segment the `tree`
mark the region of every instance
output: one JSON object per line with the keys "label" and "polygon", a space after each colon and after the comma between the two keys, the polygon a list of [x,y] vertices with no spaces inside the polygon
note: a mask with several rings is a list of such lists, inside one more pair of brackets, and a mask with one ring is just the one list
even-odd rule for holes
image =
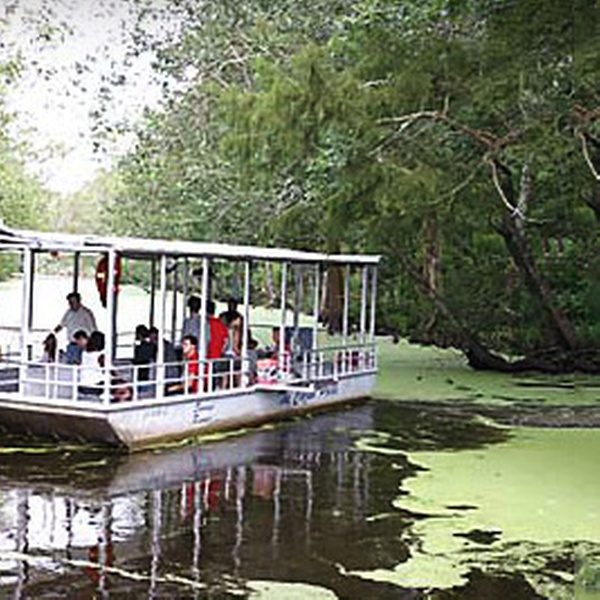
{"label": "tree", "polygon": [[[221,46],[203,37],[201,28],[170,52],[180,73],[191,62],[199,72],[199,83],[193,85],[149,126],[128,173],[140,187],[151,181],[168,202],[158,205],[156,215],[183,194],[172,193],[181,184],[195,202],[202,196],[202,209],[185,200],[184,213],[207,216],[218,238],[252,236],[240,224],[258,221],[261,240],[333,251],[371,251],[385,254],[381,290],[387,325],[418,340],[461,347],[476,367],[510,370],[534,367],[548,370],[597,369],[594,348],[600,340],[594,291],[598,289],[598,184],[600,138],[596,122],[598,61],[593,45],[600,21],[597,5],[586,1],[541,3],[531,0],[515,3],[486,0],[472,2],[366,0],[336,5],[340,12],[322,7],[327,35],[317,36],[314,22],[294,36],[283,30],[280,16],[260,29],[261,4],[244,5],[246,26]],[[497,353],[526,354],[526,359],[511,364]],[[200,196],[200,182],[227,182]],[[206,43],[220,58],[206,62]],[[200,221],[194,230],[201,237],[207,235]],[[141,195],[133,198],[132,206],[139,205]]]}
{"label": "tree", "polygon": [[[274,85],[254,99],[254,106],[278,107],[277,98],[284,98],[280,105],[307,107],[316,122],[306,118],[300,123],[292,108],[278,126],[285,108],[275,116],[259,109],[247,117],[250,124],[257,114],[267,116],[246,139],[263,139],[262,148],[271,148],[273,139],[282,140],[289,128],[308,143],[302,150],[289,152],[275,145],[274,155],[297,158],[303,182],[309,177],[333,132],[345,143],[344,156],[353,156],[332,180],[345,186],[343,209],[336,207],[335,194],[321,195],[327,206],[356,215],[348,201],[365,182],[375,181],[372,203],[361,201],[361,208],[374,217],[372,235],[383,223],[394,223],[383,252],[396,256],[407,274],[433,301],[433,311],[444,309],[447,324],[452,323],[455,340],[480,366],[501,364],[497,357],[474,351],[479,337],[498,349],[530,351],[556,343],[569,354],[582,344],[575,332],[589,334],[588,324],[568,304],[582,299],[577,284],[557,295],[555,288],[570,270],[547,253],[549,239],[568,240],[579,267],[585,268],[596,237],[588,219],[577,217],[582,207],[573,193],[578,184],[576,157],[565,169],[563,155],[572,151],[572,140],[556,123],[569,115],[573,100],[565,93],[575,82],[569,56],[585,53],[591,36],[564,37],[564,28],[574,28],[572,8],[557,2],[545,7],[544,17],[532,18],[538,3],[522,3],[517,7],[484,2],[467,12],[454,10],[449,4],[443,12],[431,13],[416,6],[402,14],[393,2],[368,3],[317,63],[305,70],[305,81],[288,69],[280,72]],[[327,103],[334,104],[337,90],[344,90],[350,72],[358,82],[334,117],[328,117]],[[364,127],[356,127],[356,119],[344,123],[342,133],[336,116],[361,105],[370,107],[362,111]],[[321,102],[313,103],[315,75],[321,70],[328,85]],[[573,14],[586,14],[586,27],[597,21],[597,9],[588,3],[579,3]],[[482,255],[473,251],[485,239],[487,245],[503,243],[503,254]],[[392,131],[376,141],[368,137],[383,123]],[[440,206],[440,196],[454,199],[460,192],[460,206],[453,200],[451,208]],[[483,296],[479,282],[501,281]],[[482,297],[482,314],[473,316],[474,298]],[[444,302],[436,273],[443,264]],[[451,289],[453,268],[462,270],[455,278],[458,289]],[[281,94],[281,88],[290,90],[296,104]],[[409,21],[412,26],[406,35],[398,34]],[[474,257],[472,264],[463,260],[469,253]],[[490,307],[498,309],[489,320]],[[328,222],[325,231],[336,231]],[[446,336],[443,324],[437,333]],[[515,272],[522,280],[515,286]],[[463,272],[472,266],[471,276]]]}
{"label": "tree", "polygon": [[[4,96],[6,89],[18,74],[18,64],[13,62],[0,63],[0,224],[11,227],[43,228],[45,221],[45,209],[49,194],[43,190],[38,181],[32,176],[28,174],[21,157],[23,149],[11,141],[8,135],[8,128],[11,118],[5,109]],[[4,278],[19,267],[14,257],[3,255],[0,259],[0,278]]]}
{"label": "tree", "polygon": [[4,97],[7,87],[17,78],[19,69],[17,62],[0,63],[0,217],[6,225],[14,227],[41,227],[44,222],[44,204],[48,196],[36,179],[27,173],[22,158],[24,147],[11,141],[8,134],[8,128],[12,116],[5,110]]}

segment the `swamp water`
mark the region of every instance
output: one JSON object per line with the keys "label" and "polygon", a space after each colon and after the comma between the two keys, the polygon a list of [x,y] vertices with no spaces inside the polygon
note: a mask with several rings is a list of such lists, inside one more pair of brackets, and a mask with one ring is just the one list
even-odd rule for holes
{"label": "swamp water", "polygon": [[51,445],[30,447],[5,438],[0,455],[0,598],[191,598],[224,597],[289,598],[592,598],[600,576],[600,484],[593,471],[600,452],[600,430],[503,429],[452,409],[378,400],[356,407],[195,444],[125,456],[87,449]]}
{"label": "swamp water", "polygon": [[[378,399],[359,406],[265,428],[127,456],[86,448],[26,443],[5,437],[0,442],[0,598],[208,598],[212,597],[289,598],[428,598],[441,599],[600,598],[600,484],[594,470],[600,456],[600,429],[578,427],[595,421],[600,391],[597,381],[543,378],[515,378],[470,372],[453,353],[382,343]],[[53,310],[41,326],[51,326],[64,307],[61,289]],[[132,293],[132,320],[138,314]],[[567,423],[566,430],[548,427]],[[521,427],[533,423],[543,428]]]}

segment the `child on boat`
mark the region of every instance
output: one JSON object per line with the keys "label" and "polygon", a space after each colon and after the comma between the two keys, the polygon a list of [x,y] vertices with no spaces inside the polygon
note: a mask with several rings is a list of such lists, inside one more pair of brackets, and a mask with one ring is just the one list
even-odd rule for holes
{"label": "child on boat", "polygon": [[184,361],[184,375],[183,382],[167,386],[167,394],[188,393],[197,393],[199,388],[199,357],[197,349],[198,342],[196,337],[192,335],[185,335],[182,341],[182,349]]}

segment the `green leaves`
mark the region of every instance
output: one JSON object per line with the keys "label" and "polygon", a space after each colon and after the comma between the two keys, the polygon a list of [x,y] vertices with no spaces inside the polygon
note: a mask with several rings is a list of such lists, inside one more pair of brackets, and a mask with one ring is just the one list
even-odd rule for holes
{"label": "green leaves", "polygon": [[[112,209],[118,217],[115,225],[128,233],[283,244],[302,248],[381,252],[386,258],[381,284],[387,320],[417,338],[437,327],[444,340],[459,344],[455,324],[459,321],[492,348],[510,352],[528,351],[553,342],[549,313],[571,318],[582,337],[595,340],[588,300],[595,276],[589,272],[598,252],[597,228],[600,200],[578,136],[584,130],[592,142],[600,136],[596,115],[599,67],[595,43],[600,23],[599,8],[588,2],[534,1],[377,0],[300,2],[251,2],[188,4],[191,22],[180,42],[163,51],[161,69],[181,78],[191,64],[197,74],[163,111],[148,115],[135,150],[121,165],[124,193]],[[455,320],[435,314],[433,295],[443,300]]]}

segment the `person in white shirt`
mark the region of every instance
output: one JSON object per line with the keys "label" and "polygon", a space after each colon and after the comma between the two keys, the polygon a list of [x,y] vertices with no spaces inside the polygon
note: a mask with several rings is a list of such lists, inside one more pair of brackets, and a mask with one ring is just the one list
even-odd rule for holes
{"label": "person in white shirt", "polygon": [[105,375],[104,371],[105,359],[105,355],[104,351],[105,341],[104,335],[101,332],[95,331],[90,336],[86,348],[81,357],[81,366],[79,372],[79,391],[86,394],[100,395],[103,391]]}
{"label": "person in white shirt", "polygon": [[67,295],[67,300],[69,304],[69,308],[63,316],[59,324],[55,327],[54,332],[57,333],[65,327],[67,333],[68,343],[66,351],[66,356],[68,364],[78,364],[81,360],[81,348],[76,344],[75,337],[75,333],[79,331],[84,331],[89,335],[97,329],[95,318],[91,310],[81,303],[81,295],[77,292],[72,292]]}

